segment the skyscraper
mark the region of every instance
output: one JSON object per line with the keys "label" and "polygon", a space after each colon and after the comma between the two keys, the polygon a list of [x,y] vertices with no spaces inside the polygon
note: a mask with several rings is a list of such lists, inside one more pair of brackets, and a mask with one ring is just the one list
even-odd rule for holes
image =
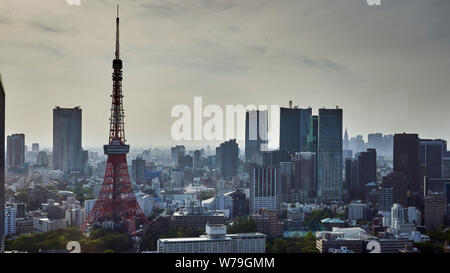
{"label": "skyscraper", "polygon": [[281,162],[287,162],[291,161],[296,152],[305,152],[309,150],[308,143],[308,137],[311,125],[311,121],[312,109],[310,108],[305,109],[297,108],[293,108],[290,101],[290,108],[280,108],[280,142]]}
{"label": "skyscraper", "polygon": [[1,75],[0,73],[0,253],[4,252],[3,251],[3,243],[5,223],[4,222],[5,218],[4,214],[5,194],[5,188],[4,190],[5,182],[5,92]]}
{"label": "skyscraper", "polygon": [[25,161],[25,135],[23,134],[14,134],[7,137],[7,165],[8,169],[14,168],[18,168],[22,167]]}
{"label": "skyscraper", "polygon": [[444,153],[446,152],[446,148],[447,144],[445,140],[438,140],[419,139],[420,146],[419,155],[420,164],[426,165],[426,175],[428,178],[439,179],[443,178],[443,163]]}
{"label": "skyscraper", "polygon": [[70,108],[63,108],[57,107],[53,109],[53,170],[62,170],[66,172],[81,171],[82,134],[82,111],[80,107]]}
{"label": "skyscraper", "polygon": [[316,158],[315,153],[309,152],[296,153],[295,160],[294,185],[294,189],[298,190],[302,190],[307,192],[307,197],[308,199],[316,197],[316,167],[315,162],[316,164]]}
{"label": "skyscraper", "polygon": [[253,180],[250,191],[250,212],[255,213],[259,211],[259,209],[264,208],[270,210],[277,210],[279,207],[281,186],[279,182],[279,167],[270,167],[258,166],[254,168]]}
{"label": "skyscraper", "polygon": [[361,152],[356,154],[356,176],[357,182],[355,186],[350,189],[354,196],[350,195],[350,198],[355,198],[364,199],[364,193],[365,185],[371,182],[377,183],[376,160],[377,154],[375,149],[368,148],[366,152]]}
{"label": "skyscraper", "polygon": [[318,139],[317,170],[318,174],[317,185],[317,191],[319,199],[331,201],[334,200],[342,200],[342,192],[343,188],[342,177],[342,124],[343,112],[341,108],[331,109],[327,109],[323,108],[319,110],[318,133]]}
{"label": "skyscraper", "polygon": [[139,184],[143,184],[145,181],[145,161],[142,157],[138,157],[134,160],[132,160],[132,177],[135,183]]}
{"label": "skyscraper", "polygon": [[232,139],[223,143],[218,147],[216,149],[216,158],[220,173],[224,180],[231,180],[237,173],[239,162],[239,150],[237,142],[236,144],[236,139]]}
{"label": "skyscraper", "polygon": [[246,121],[245,144],[245,160],[254,162],[258,161],[261,156],[261,152],[267,150],[268,138],[268,111],[263,111],[258,110],[254,111],[246,111]]}
{"label": "skyscraper", "polygon": [[421,187],[420,174],[419,151],[419,139],[418,134],[408,134],[404,133],[402,134],[395,134],[394,139],[394,155],[393,160],[394,168],[394,172],[401,172],[407,177],[408,181],[408,190],[416,192],[419,192]]}

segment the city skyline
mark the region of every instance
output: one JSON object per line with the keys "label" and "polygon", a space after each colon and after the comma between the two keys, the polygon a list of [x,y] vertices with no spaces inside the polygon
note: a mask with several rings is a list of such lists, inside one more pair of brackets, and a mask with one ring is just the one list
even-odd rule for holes
{"label": "city skyline", "polygon": [[[128,141],[132,146],[157,145],[171,146],[177,142],[170,138],[170,128],[175,119],[170,117],[170,110],[177,104],[192,105],[194,96],[203,96],[205,104],[257,104],[277,104],[285,108],[289,100],[304,108],[311,106],[314,114],[322,107],[333,108],[337,105],[344,109],[344,127],[349,128],[350,135],[380,132],[386,133],[414,132],[425,138],[450,138],[450,127],[439,127],[428,120],[448,115],[445,103],[449,98],[448,87],[450,83],[446,73],[449,69],[449,18],[444,16],[450,11],[444,1],[434,1],[434,5],[415,1],[386,2],[380,7],[371,7],[359,0],[340,3],[333,1],[282,1],[276,4],[269,1],[242,2],[236,1],[155,1],[153,5],[137,0],[127,3],[121,3],[124,26],[122,52],[128,69],[124,75],[124,87]],[[7,34],[1,37],[0,49],[8,54],[0,55],[0,68],[7,93],[6,134],[24,133],[28,140],[49,147],[52,142],[52,110],[55,106],[68,107],[81,106],[85,116],[82,139],[83,147],[100,147],[107,137],[105,133],[109,113],[105,99],[110,90],[109,54],[113,46],[114,32],[108,28],[116,4],[102,1],[85,1],[79,6],[69,6],[63,1],[19,1],[2,3],[6,8],[0,19],[0,29]],[[204,142],[188,141],[181,144],[216,146],[219,142]]]}

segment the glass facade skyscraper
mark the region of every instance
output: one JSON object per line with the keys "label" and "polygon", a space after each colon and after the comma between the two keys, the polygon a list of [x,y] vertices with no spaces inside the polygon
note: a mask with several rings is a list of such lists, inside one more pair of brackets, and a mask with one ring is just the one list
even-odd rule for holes
{"label": "glass facade skyscraper", "polygon": [[317,169],[318,174],[317,187],[318,198],[325,201],[342,200],[343,183],[342,180],[342,146],[343,126],[342,121],[343,117],[343,113],[342,109],[326,109],[319,109],[318,128],[318,136]]}
{"label": "glass facade skyscraper", "polygon": [[292,157],[298,152],[306,152],[309,150],[308,143],[308,136],[310,131],[312,110],[311,108],[304,109],[298,108],[280,108],[280,142],[281,162],[288,162],[292,161]]}
{"label": "glass facade skyscraper", "polygon": [[82,134],[82,111],[80,107],[70,108],[64,108],[56,107],[53,111],[53,169],[58,170],[62,170],[66,172],[81,171]]}

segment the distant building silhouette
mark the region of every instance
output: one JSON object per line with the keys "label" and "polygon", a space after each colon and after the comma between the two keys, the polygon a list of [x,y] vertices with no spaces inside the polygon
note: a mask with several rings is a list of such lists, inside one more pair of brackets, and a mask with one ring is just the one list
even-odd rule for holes
{"label": "distant building silhouette", "polygon": [[7,165],[8,169],[14,168],[18,168],[23,167],[23,166],[25,162],[25,135],[23,134],[14,134],[7,137]]}

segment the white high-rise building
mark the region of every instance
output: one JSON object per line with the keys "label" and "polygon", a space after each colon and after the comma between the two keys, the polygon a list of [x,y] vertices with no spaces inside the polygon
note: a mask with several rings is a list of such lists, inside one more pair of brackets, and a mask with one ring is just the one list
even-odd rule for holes
{"label": "white high-rise building", "polygon": [[402,225],[406,223],[405,210],[400,204],[396,203],[394,203],[391,209],[391,226],[389,226],[393,229],[399,229],[401,226]]}

